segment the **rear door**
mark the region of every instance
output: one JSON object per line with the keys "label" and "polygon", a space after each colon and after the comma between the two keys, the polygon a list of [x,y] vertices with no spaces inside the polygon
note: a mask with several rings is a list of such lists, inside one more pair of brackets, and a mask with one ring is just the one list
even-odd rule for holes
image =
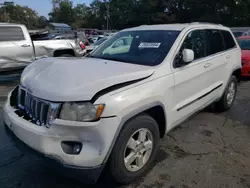
{"label": "rear door", "polygon": [[210,83],[211,87],[219,87],[216,91],[215,95],[216,94],[219,98],[220,97],[223,91],[223,89],[227,83],[228,78],[231,73],[231,69],[230,65],[233,58],[232,53],[232,49],[233,51],[236,46],[236,45],[234,41],[229,41],[228,38],[228,31],[226,31],[215,29],[206,29],[205,32],[207,48],[206,49],[206,53],[208,57],[209,63],[208,61],[208,66],[207,68],[210,73],[211,77]]}
{"label": "rear door", "polygon": [[17,26],[0,26],[0,68],[3,69],[13,67],[20,67],[25,66],[29,63],[31,63],[34,59],[34,51],[31,40],[29,36],[25,27]]}
{"label": "rear door", "polygon": [[240,57],[241,57],[241,50],[237,48],[236,42],[231,32],[226,30],[222,30],[221,32],[224,40],[224,45],[226,61],[226,66],[225,64],[224,70],[227,70],[227,74],[224,74],[224,78],[223,79],[227,81],[231,75],[232,70],[234,70],[234,68],[233,67],[238,65]]}

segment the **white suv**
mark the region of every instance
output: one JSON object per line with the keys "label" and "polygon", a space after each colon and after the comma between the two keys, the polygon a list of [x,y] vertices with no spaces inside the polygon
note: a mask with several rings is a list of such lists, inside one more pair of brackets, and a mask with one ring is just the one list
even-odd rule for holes
{"label": "white suv", "polygon": [[[41,59],[29,65],[23,72],[19,86],[10,93],[4,108],[4,118],[7,132],[19,143],[20,142],[49,159],[56,161],[68,169],[81,169],[81,173],[87,172],[85,177],[97,180],[105,165],[114,179],[121,183],[128,183],[144,175],[154,160],[159,142],[159,139],[194,113],[213,103],[221,110],[226,110],[231,107],[235,98],[237,85],[241,72],[241,51],[229,28],[220,25],[210,24],[193,23],[185,24],[142,26],[123,30],[112,37],[105,42],[84,59],[60,58],[53,58]],[[125,42],[121,38],[130,38],[129,43]],[[118,41],[119,45],[114,45]]]}

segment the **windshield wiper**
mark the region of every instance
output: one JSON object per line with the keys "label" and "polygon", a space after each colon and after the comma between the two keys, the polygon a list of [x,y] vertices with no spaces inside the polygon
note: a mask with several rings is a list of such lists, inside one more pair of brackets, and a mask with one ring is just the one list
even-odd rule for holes
{"label": "windshield wiper", "polygon": [[106,57],[102,58],[102,59],[114,61],[123,62],[129,63],[130,62],[121,58],[109,57]]}
{"label": "windshield wiper", "polygon": [[113,61],[124,62],[128,63],[128,61],[118,58],[112,57],[110,57],[96,56],[91,55],[89,56],[88,57],[101,59]]}

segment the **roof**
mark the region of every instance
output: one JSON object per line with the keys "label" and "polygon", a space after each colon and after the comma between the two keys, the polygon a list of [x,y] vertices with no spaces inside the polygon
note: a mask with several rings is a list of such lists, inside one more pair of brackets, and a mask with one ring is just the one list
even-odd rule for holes
{"label": "roof", "polygon": [[49,23],[55,27],[64,27],[71,28],[68,24],[62,23]]}
{"label": "roof", "polygon": [[0,22],[0,25],[4,25],[13,26],[25,26],[22,24],[11,23],[5,22]]}
{"label": "roof", "polygon": [[191,28],[189,29],[196,27],[204,27],[213,26],[217,28],[221,28],[229,30],[229,28],[225,27],[224,26],[219,24],[206,23],[192,22],[194,23],[174,24],[170,24],[152,25],[143,25],[136,27],[122,30],[124,31],[141,30],[173,30],[180,31],[186,28]]}

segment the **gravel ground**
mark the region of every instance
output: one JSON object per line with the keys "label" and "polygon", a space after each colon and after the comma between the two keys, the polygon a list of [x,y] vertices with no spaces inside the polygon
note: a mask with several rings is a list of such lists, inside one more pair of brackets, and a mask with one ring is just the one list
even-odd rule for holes
{"label": "gravel ground", "polygon": [[[210,108],[204,111],[195,115],[173,131],[161,141],[160,147],[154,165],[149,173],[139,181],[127,186],[121,188],[202,188],[243,188],[250,187],[250,111],[250,81],[243,81],[239,87],[236,101],[232,109],[228,113],[215,114]],[[3,126],[2,120],[1,105],[7,93],[14,85],[0,86],[0,188],[10,187],[17,188],[40,188],[44,187],[49,188],[86,188],[90,187],[97,188],[101,187],[114,188],[118,186],[102,178],[98,184],[94,185],[84,185],[81,183],[63,176],[46,168],[33,159],[31,159],[21,153],[11,144],[6,135]]]}

